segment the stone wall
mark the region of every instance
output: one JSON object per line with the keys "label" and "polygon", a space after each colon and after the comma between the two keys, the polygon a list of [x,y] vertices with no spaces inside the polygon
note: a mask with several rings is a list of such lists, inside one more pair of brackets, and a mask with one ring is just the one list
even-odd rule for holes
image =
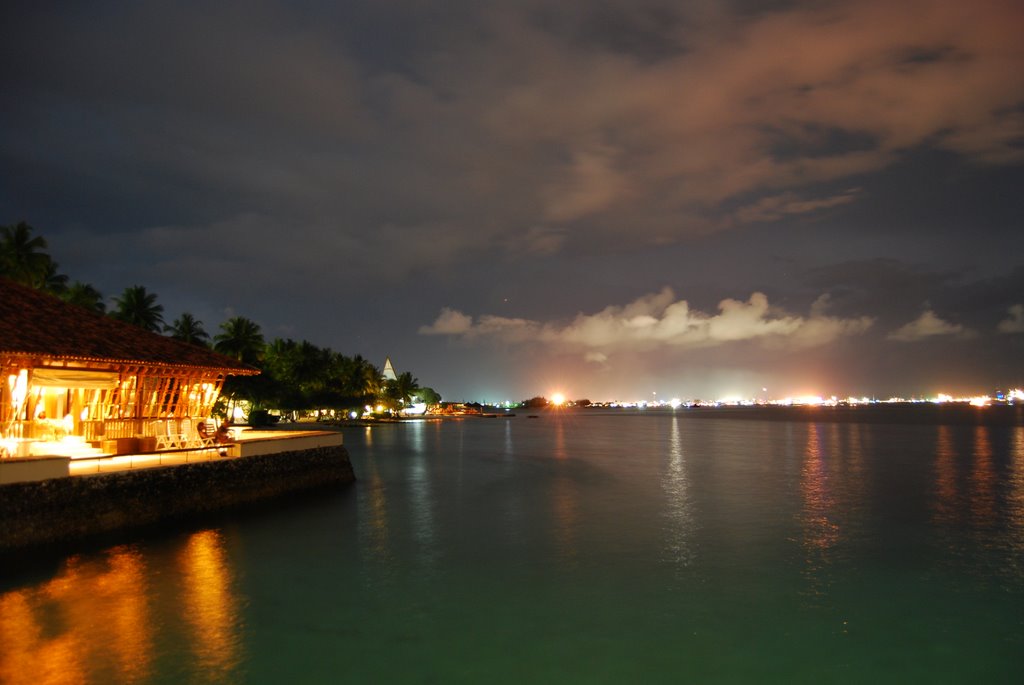
{"label": "stone wall", "polygon": [[176,520],[315,488],[342,486],[355,480],[347,451],[342,445],[304,450],[88,476],[80,476],[0,485],[0,551],[77,540],[94,535]]}

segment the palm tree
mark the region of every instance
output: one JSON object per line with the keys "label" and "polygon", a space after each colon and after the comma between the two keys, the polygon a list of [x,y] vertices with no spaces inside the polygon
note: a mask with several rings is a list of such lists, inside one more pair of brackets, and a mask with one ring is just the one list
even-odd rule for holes
{"label": "palm tree", "polygon": [[153,332],[160,332],[164,324],[162,314],[164,306],[156,304],[156,295],[147,292],[144,286],[136,285],[125,289],[120,298],[115,298],[116,310],[112,312],[113,318],[132,324]]}
{"label": "palm tree", "polygon": [[380,369],[358,354],[352,358],[343,357],[339,364],[342,368],[340,375],[342,383],[342,394],[348,396],[353,401],[361,405],[370,402],[380,392],[382,378]]}
{"label": "palm tree", "polygon": [[[261,364],[264,356],[265,346],[263,335],[258,324],[244,317],[234,317],[220,324],[221,332],[214,337],[214,350],[247,364],[254,365]],[[267,399],[267,394],[273,394],[273,381],[264,375],[250,377],[244,376],[230,376],[224,383],[222,394],[227,400],[229,418],[233,413],[233,408],[239,399],[245,399],[252,403],[250,409],[256,409]]]}
{"label": "palm tree", "polygon": [[[20,222],[16,225],[0,227],[0,275],[4,275],[20,283],[35,288],[41,288],[50,273],[52,258],[44,251],[48,248],[47,241],[41,236],[31,236],[33,228],[25,222]],[[55,264],[52,269],[55,273]]]}
{"label": "palm tree", "polygon": [[203,327],[202,322],[198,320],[190,313],[184,312],[170,325],[164,325],[164,331],[170,333],[171,338],[199,346],[208,346],[209,335]]}
{"label": "palm tree", "polygon": [[55,295],[60,296],[67,290],[69,277],[58,272],[58,264],[50,258],[45,271],[37,287],[45,292]]}
{"label": "palm tree", "polygon": [[328,349],[319,347],[305,340],[298,343],[291,339],[276,339],[266,346],[262,366],[263,373],[275,382],[277,408],[289,411],[315,409],[337,406],[338,393],[336,385],[333,381],[336,377],[337,355]]}
{"label": "palm tree", "polygon": [[89,284],[75,281],[61,294],[62,299],[68,303],[83,307],[91,311],[102,314],[106,309],[102,294],[96,288]]}
{"label": "palm tree", "polygon": [[241,362],[254,365],[259,364],[264,352],[264,339],[259,325],[249,319],[242,317],[234,317],[220,324],[221,332],[214,337],[214,349],[218,352],[234,358]]}
{"label": "palm tree", "polygon": [[418,383],[418,379],[414,378],[410,372],[404,372],[397,375],[396,379],[392,380],[386,381],[384,385],[384,397],[389,407],[394,411],[399,410],[404,406],[407,406],[413,395],[420,391],[420,387]]}

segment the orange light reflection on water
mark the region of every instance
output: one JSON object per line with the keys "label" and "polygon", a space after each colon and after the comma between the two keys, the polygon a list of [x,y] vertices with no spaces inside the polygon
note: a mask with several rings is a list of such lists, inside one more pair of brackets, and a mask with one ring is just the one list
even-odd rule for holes
{"label": "orange light reflection on water", "polygon": [[803,503],[801,522],[803,531],[802,544],[804,551],[804,574],[810,584],[808,591],[813,596],[822,597],[827,594],[829,582],[825,572],[832,562],[833,549],[840,537],[840,528],[832,519],[835,502],[829,486],[829,478],[825,464],[824,451],[819,433],[823,428],[818,424],[810,424],[807,429],[807,440],[801,472],[801,492]]}
{"label": "orange light reflection on water", "polygon": [[816,424],[809,426],[804,465],[802,469],[801,489],[804,505],[804,521],[805,545],[810,549],[824,551],[832,547],[838,539],[838,527],[829,517],[834,503],[829,488],[828,477],[824,463],[822,445],[818,434],[820,427]]}
{"label": "orange light reflection on water", "polygon": [[0,596],[0,681],[9,685],[83,683],[100,678],[106,682],[133,683],[145,681],[151,675],[154,645],[146,570],[139,552],[129,547],[113,548],[104,558],[86,562],[72,557],[63,573],[44,585],[31,590],[16,590]]}
{"label": "orange light reflection on water", "polygon": [[958,503],[956,464],[956,453],[952,437],[952,429],[946,425],[940,425],[937,429],[937,435],[935,469],[935,496],[933,520],[937,523],[948,525],[955,524],[962,515]]}
{"label": "orange light reflection on water", "polygon": [[233,574],[227,558],[221,533],[215,530],[205,530],[192,535],[179,556],[179,564],[183,578],[183,598],[184,618],[191,628],[192,650],[199,668],[205,676],[216,682],[222,681],[238,665],[240,658],[240,642],[238,612],[238,601],[233,588]]}
{"label": "orange light reflection on water", "polygon": [[997,520],[996,483],[996,475],[993,462],[993,454],[989,432],[989,428],[984,426],[976,426],[974,433],[974,448],[973,461],[970,479],[970,511],[973,524],[979,529],[988,529],[994,526]]}
{"label": "orange light reflection on water", "polygon": [[1018,575],[1024,578],[1024,427],[1017,427],[1014,434],[1011,467],[1010,485],[1007,506],[1007,512],[1011,534],[1011,543],[1016,553]]}

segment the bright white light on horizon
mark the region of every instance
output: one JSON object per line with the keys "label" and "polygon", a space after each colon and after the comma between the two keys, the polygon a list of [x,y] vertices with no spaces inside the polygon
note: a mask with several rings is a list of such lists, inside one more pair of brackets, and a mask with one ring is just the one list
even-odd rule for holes
{"label": "bright white light on horizon", "polygon": [[566,400],[564,394],[560,393],[553,393],[551,400],[552,404],[556,406],[561,406],[565,404]]}
{"label": "bright white light on horizon", "polygon": [[787,406],[834,406],[838,403],[838,399],[834,396],[827,399],[817,395],[806,395],[795,397],[786,397],[781,400],[770,402],[773,404]]}
{"label": "bright white light on horizon", "polygon": [[426,403],[420,402],[416,403],[412,403],[409,407],[403,408],[401,413],[405,415],[422,415],[426,413],[427,406]]}

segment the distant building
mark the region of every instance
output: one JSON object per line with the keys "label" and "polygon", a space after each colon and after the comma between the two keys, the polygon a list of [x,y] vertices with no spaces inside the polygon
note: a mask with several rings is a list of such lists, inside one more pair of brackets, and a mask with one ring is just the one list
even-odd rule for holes
{"label": "distant building", "polygon": [[397,375],[391,361],[389,357],[386,357],[382,373],[383,380],[397,380]]}
{"label": "distant building", "polygon": [[106,445],[105,451],[142,451],[186,447],[196,442],[202,431],[199,424],[208,418],[228,375],[256,375],[260,371],[214,351],[153,333],[0,278],[0,453],[4,456],[30,456],[35,453],[62,454],[61,443]]}

